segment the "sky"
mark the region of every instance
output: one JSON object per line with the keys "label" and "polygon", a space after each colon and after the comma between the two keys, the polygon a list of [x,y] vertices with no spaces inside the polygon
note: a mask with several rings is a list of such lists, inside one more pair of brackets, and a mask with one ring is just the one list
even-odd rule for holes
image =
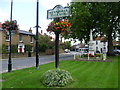
{"label": "sky", "polygon": [[[19,26],[20,30],[24,30],[28,31],[30,28],[30,26],[33,31],[33,33],[36,33],[36,29],[33,27],[36,26],[36,6],[37,0],[13,0],[13,11],[12,20],[17,20],[17,24],[19,24]],[[71,0],[39,0],[39,26],[42,28],[39,28],[39,33],[42,29],[44,33],[46,33],[46,29],[48,25],[51,20],[47,20],[47,11],[48,9],[52,9],[57,5],[59,4],[63,6],[64,7],[68,5],[66,4],[71,2]],[[7,20],[10,20],[11,3],[11,0],[0,0],[0,22],[2,22],[2,23]]]}

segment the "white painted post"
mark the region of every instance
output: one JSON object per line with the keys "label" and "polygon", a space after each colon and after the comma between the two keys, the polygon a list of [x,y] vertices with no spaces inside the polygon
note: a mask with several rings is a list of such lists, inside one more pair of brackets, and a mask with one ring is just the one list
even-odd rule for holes
{"label": "white painted post", "polygon": [[74,61],[76,59],[76,55],[74,53]]}
{"label": "white painted post", "polygon": [[89,53],[88,51],[88,60],[90,60]]}
{"label": "white painted post", "polygon": [[104,52],[103,56],[103,60],[106,60],[106,54]]}

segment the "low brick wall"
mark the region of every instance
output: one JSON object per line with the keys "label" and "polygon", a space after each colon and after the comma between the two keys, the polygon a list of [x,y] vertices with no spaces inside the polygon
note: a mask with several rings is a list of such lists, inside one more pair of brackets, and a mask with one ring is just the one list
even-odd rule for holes
{"label": "low brick wall", "polygon": [[[28,53],[13,53],[12,52],[11,57],[14,58],[27,57],[28,57]],[[54,53],[54,50],[50,49],[46,50],[46,52],[40,52],[40,56],[51,55],[55,54]],[[2,59],[6,59],[9,58],[9,54],[0,54],[1,57],[2,55]],[[64,50],[60,49],[59,48],[59,53],[64,53]],[[31,57],[33,57],[37,55],[35,53],[31,53]]]}
{"label": "low brick wall", "polygon": [[[14,58],[27,57],[28,57],[28,53],[13,53],[12,52],[11,57]],[[9,54],[2,54],[2,59],[6,59],[9,58]],[[31,57],[36,55],[35,54],[35,53],[31,53]]]}

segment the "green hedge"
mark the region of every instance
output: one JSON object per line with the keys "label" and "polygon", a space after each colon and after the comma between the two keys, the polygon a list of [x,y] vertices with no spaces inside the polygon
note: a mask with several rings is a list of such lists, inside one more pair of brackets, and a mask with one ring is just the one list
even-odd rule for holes
{"label": "green hedge", "polygon": [[[17,49],[17,45],[12,44],[11,47],[11,53],[17,53],[18,52]],[[5,54],[9,53],[6,49],[7,45],[3,44],[2,47],[2,53]]]}
{"label": "green hedge", "polygon": [[30,44],[26,45],[25,46],[25,52],[27,52],[28,50],[28,52],[32,51],[32,45],[28,45]]}

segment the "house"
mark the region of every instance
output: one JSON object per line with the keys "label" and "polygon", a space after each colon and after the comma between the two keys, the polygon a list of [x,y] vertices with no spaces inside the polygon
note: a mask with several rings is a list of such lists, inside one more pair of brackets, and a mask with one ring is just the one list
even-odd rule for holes
{"label": "house", "polygon": [[108,49],[108,43],[106,38],[104,37],[99,36],[97,37],[93,40],[92,32],[91,30],[90,35],[89,48],[89,53],[92,53],[94,56],[94,53],[107,53]]}
{"label": "house", "polygon": [[104,49],[106,53],[108,50],[107,46],[108,48],[108,43],[105,37],[103,37],[97,36],[99,37],[95,38],[96,39],[92,41],[93,43],[93,49],[96,54],[98,52],[103,53],[104,51]]}
{"label": "house", "polygon": [[[11,48],[14,49],[15,49],[15,46],[17,48],[16,52],[20,53],[24,53],[25,52],[29,50],[27,49],[30,49],[32,53],[34,51],[35,47],[35,39],[34,38],[35,34],[33,34],[31,29],[30,27],[29,31],[22,30],[18,30],[18,33],[16,34],[12,34],[11,39],[11,45],[15,45]],[[7,35],[1,28],[0,30],[0,34],[2,39],[2,43],[0,43],[0,47],[2,44],[2,47],[5,47],[7,53],[8,51],[9,53],[9,45],[10,39],[9,35]]]}

